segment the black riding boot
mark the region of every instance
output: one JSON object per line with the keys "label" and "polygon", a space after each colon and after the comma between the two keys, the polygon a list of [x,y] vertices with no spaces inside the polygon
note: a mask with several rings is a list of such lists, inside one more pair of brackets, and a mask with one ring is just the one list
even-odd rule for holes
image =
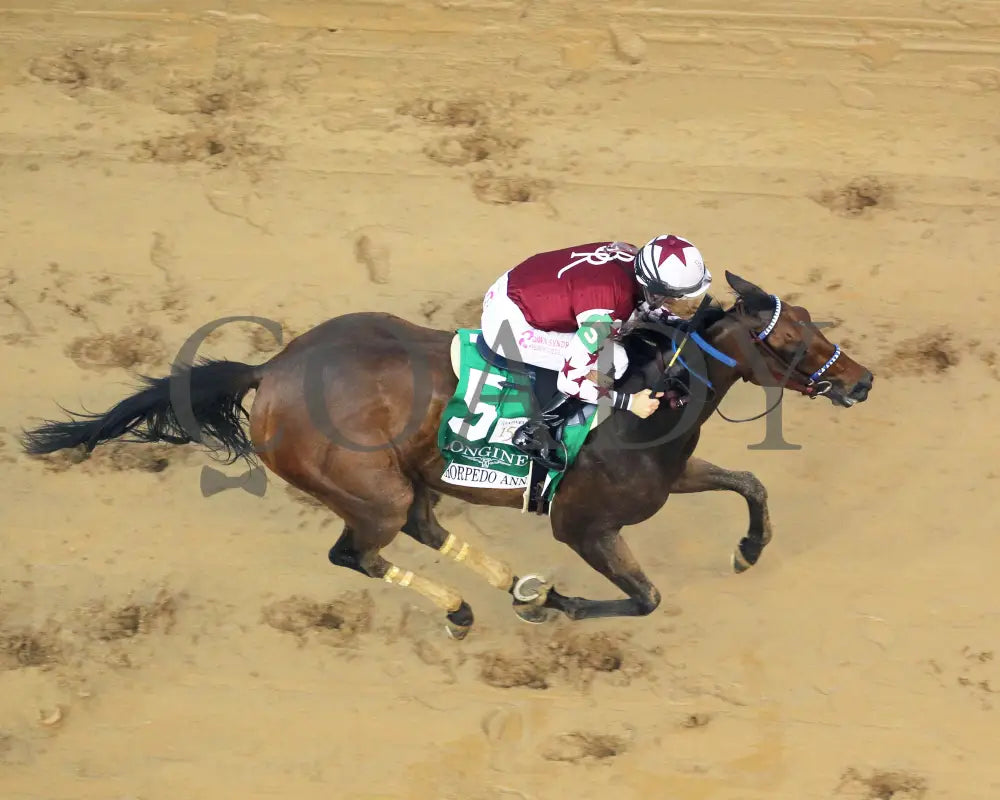
{"label": "black riding boot", "polygon": [[559,454],[560,445],[555,438],[555,433],[561,424],[568,420],[573,414],[580,410],[583,404],[578,398],[558,392],[551,402],[537,414],[516,430],[511,439],[513,445],[524,452],[547,469],[563,470],[566,466]]}

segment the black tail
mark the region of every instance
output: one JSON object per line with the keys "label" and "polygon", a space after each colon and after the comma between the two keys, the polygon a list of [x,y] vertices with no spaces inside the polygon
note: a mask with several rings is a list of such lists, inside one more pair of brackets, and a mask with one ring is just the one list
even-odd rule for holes
{"label": "black tail", "polygon": [[[203,442],[205,435],[227,452],[226,463],[232,463],[241,458],[252,459],[253,446],[241,424],[249,416],[241,404],[245,394],[258,385],[260,378],[259,367],[238,362],[206,359],[192,367],[188,365],[176,375],[158,378],[142,377],[144,388],[120,402],[104,414],[80,414],[67,412],[78,419],[61,422],[48,421],[40,427],[23,435],[22,446],[28,454],[39,455],[83,445],[88,453],[98,444],[132,434],[124,441],[182,443]],[[179,401],[183,406],[180,419],[173,401]]]}

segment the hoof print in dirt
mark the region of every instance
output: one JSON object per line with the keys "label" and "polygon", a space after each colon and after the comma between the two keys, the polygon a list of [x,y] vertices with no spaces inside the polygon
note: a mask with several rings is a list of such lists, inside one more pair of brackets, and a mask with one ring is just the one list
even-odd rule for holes
{"label": "hoof print in dirt", "polygon": [[849,768],[843,774],[836,790],[837,796],[857,800],[924,800],[928,790],[927,783],[924,778],[905,771],[896,771],[874,770],[865,775],[856,768]]}
{"label": "hoof print in dirt", "polygon": [[839,188],[822,190],[811,199],[833,212],[849,217],[856,217],[862,215],[869,209],[877,207],[890,207],[893,197],[893,191],[891,186],[874,177],[866,176],[852,180]]}

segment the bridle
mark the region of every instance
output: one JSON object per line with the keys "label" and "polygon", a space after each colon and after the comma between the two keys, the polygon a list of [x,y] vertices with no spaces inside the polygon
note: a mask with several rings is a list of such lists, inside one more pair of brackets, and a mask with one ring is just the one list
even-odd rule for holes
{"label": "bridle", "polygon": [[[839,345],[834,345],[835,349],[833,355],[818,369],[809,375],[797,367],[798,359],[787,365],[784,358],[767,342],[767,338],[777,325],[783,308],[782,301],[776,295],[770,295],[776,305],[771,319],[762,331],[753,334],[753,342],[775,362],[786,367],[789,375],[793,372],[802,380],[787,379],[786,386],[812,399],[822,396],[832,389],[832,382],[820,379],[840,357],[842,351]],[[741,314],[745,314],[745,308],[741,297],[735,303]],[[778,371],[772,368],[772,375],[776,378],[782,377]]]}
{"label": "bridle", "polygon": [[[833,388],[832,381],[820,379],[836,362],[842,354],[841,346],[835,344],[834,353],[820,368],[811,373],[806,373],[796,365],[806,353],[799,354],[790,364],[768,343],[768,338],[779,322],[783,308],[782,300],[775,295],[769,295],[775,306],[772,316],[764,328],[758,332],[751,325],[743,328],[751,336],[751,342],[761,350],[767,359],[772,376],[780,382],[781,393],[775,403],[760,414],[744,419],[734,419],[727,417],[717,406],[715,410],[727,422],[740,423],[754,421],[764,417],[780,405],[784,396],[784,389],[789,388],[811,399],[815,399],[828,393]],[[747,311],[742,297],[738,297],[732,309],[745,319],[751,316]],[[657,347],[661,370],[665,369],[666,363]],[[706,383],[710,393],[715,393],[710,383],[703,378],[702,382]],[[736,361],[726,355],[721,355],[732,363]],[[654,391],[660,390],[658,383],[653,386]],[[743,374],[742,381],[750,380]],[[640,335],[647,343],[655,345]],[[797,379],[792,378],[793,373]]]}
{"label": "bridle", "polygon": [[[716,412],[724,419],[730,422],[739,423],[757,420],[773,411],[783,400],[785,387],[791,389],[813,400],[828,393],[833,387],[830,381],[820,379],[839,358],[842,352],[841,347],[835,343],[833,355],[818,369],[808,375],[797,366],[804,352],[790,364],[766,341],[777,325],[783,309],[782,301],[775,295],[769,295],[776,305],[769,323],[759,333],[750,329],[753,343],[762,351],[771,363],[769,367],[773,377],[781,381],[781,393],[777,401],[762,413],[750,418],[737,420],[728,418],[716,407]],[[741,296],[733,306],[743,317],[748,316]],[[784,374],[773,366],[777,364],[785,368]],[[792,378],[793,373],[798,379]],[[744,376],[743,381],[749,380]]]}
{"label": "bridle", "polygon": [[[745,419],[730,419],[717,406],[715,412],[727,422],[752,422],[766,416],[779,406],[785,395],[784,389],[788,388],[813,400],[824,395],[834,387],[830,380],[823,380],[822,376],[836,363],[842,352],[839,344],[834,346],[833,354],[816,372],[806,373],[797,366],[804,352],[790,363],[770,345],[767,339],[778,325],[784,307],[778,295],[768,295],[774,302],[774,313],[761,331],[755,331],[751,325],[744,328],[750,335],[752,343],[759,348],[767,360],[772,376],[780,382],[781,394],[773,405],[761,413]],[[742,297],[738,297],[732,308],[745,319],[750,317]],[[749,381],[744,374],[743,381]]]}

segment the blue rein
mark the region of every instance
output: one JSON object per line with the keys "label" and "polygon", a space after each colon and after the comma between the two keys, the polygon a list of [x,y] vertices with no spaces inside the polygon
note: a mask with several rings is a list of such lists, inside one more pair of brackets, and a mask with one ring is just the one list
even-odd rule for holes
{"label": "blue rein", "polygon": [[[732,358],[719,350],[707,342],[697,333],[692,331],[688,334],[688,338],[693,342],[703,351],[708,355],[731,368],[737,366],[737,362]],[[701,376],[698,372],[692,369],[680,355],[676,360],[682,364],[689,374],[697,378],[709,388],[714,389],[714,387],[710,380],[706,377]],[[677,344],[673,336],[670,341],[671,343],[672,352],[676,352],[677,348]]]}
{"label": "blue rein", "polygon": [[[691,331],[688,338],[695,343],[701,350],[711,357],[731,368],[737,366],[737,361],[709,344],[700,334]],[[766,327],[760,333],[756,334],[756,339],[763,343],[774,329],[778,323],[782,310],[782,300],[775,295],[771,295],[776,305],[771,319]],[[840,345],[835,343],[834,352],[827,362],[809,376],[810,386],[816,384],[820,377],[838,360],[842,353]],[[678,356],[676,360],[680,362],[688,372],[710,388],[714,388],[708,378],[700,375],[687,364],[682,357]],[[672,353],[677,351],[677,345],[673,336],[671,342]]]}

